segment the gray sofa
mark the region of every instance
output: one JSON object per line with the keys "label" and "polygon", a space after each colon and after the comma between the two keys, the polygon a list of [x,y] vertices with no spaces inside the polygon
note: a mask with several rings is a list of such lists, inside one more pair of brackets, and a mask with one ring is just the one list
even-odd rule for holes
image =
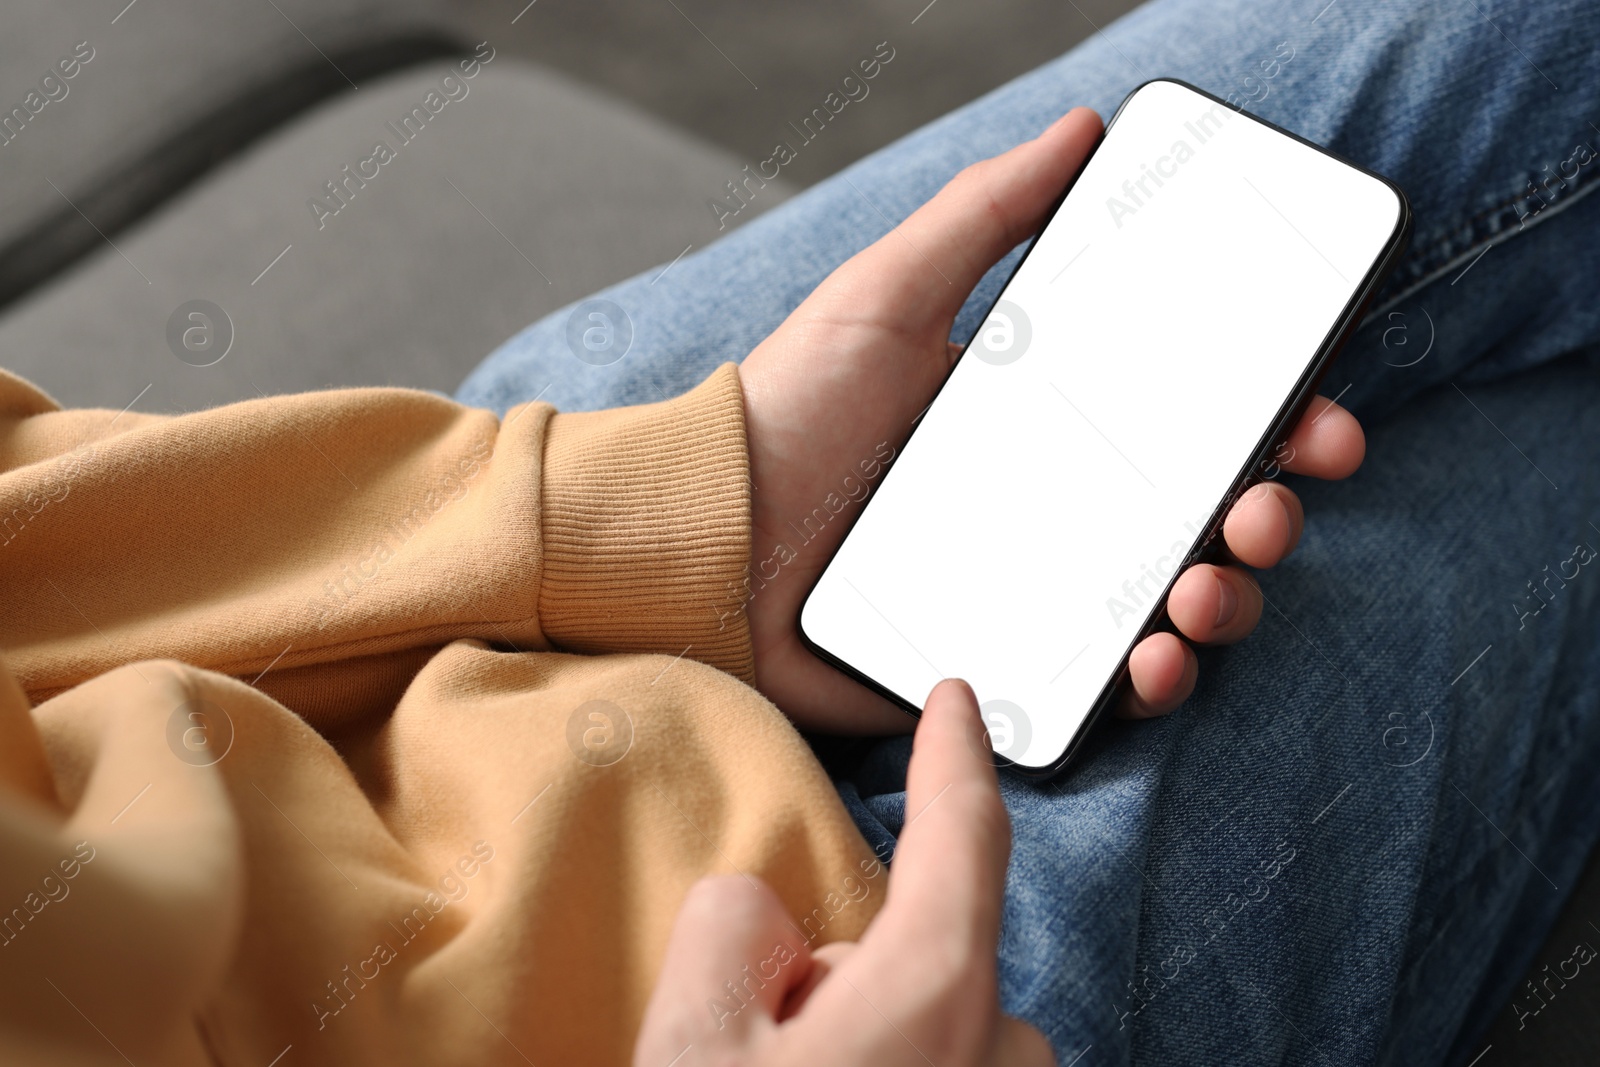
{"label": "gray sofa", "polygon": [[[664,261],[716,234],[705,203],[740,166],[729,154],[552,72],[453,33],[447,4],[281,1],[279,5],[137,3],[114,25],[42,3],[15,5],[0,17],[0,70],[58,74],[49,100],[0,149],[0,345],[5,365],[69,404],[122,408],[135,399],[147,410],[187,410],[254,395],[338,385],[395,384],[450,391],[487,352],[523,325],[608,283]],[[232,334],[224,359],[213,350],[173,356],[168,319],[191,300],[221,308],[216,344]],[[82,41],[91,57],[67,80],[56,65]],[[784,199],[789,190],[775,181],[739,222]],[[378,141],[389,144],[392,160],[373,160]]]}
{"label": "gray sofa", "polygon": [[[271,3],[207,3],[202,0],[119,0],[96,11],[37,0],[12,0],[0,20],[0,247],[0,364],[36,382],[65,404],[179,412],[262,394],[341,385],[393,384],[448,391],[493,347],[522,326],[610,282],[666,262],[716,235],[704,204],[741,165],[727,151],[618,99],[523,60],[497,41],[480,48],[460,5],[441,0],[277,0]],[[1526,1029],[1508,1009],[1497,1020],[1480,1063],[1600,1063],[1600,988],[1573,983]],[[1593,865],[1530,971],[1567,956],[1576,940],[1599,941],[1600,877]],[[774,181],[740,223],[793,193]]]}

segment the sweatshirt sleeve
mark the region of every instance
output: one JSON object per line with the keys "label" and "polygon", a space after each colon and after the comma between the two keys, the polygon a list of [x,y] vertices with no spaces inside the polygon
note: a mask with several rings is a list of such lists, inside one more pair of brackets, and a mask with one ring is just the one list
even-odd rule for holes
{"label": "sweatshirt sleeve", "polygon": [[37,701],[133,660],[168,658],[248,679],[268,670],[287,676],[357,659],[368,664],[471,637],[525,651],[658,652],[695,659],[748,681],[754,672],[739,593],[749,554],[749,483],[742,397],[732,364],[671,402],[564,416],[541,402],[514,408],[502,420],[428,393],[395,389],[340,390],[261,399],[178,416],[63,409],[25,381],[0,371],[0,582],[11,610],[0,616],[0,647],[24,690]]}

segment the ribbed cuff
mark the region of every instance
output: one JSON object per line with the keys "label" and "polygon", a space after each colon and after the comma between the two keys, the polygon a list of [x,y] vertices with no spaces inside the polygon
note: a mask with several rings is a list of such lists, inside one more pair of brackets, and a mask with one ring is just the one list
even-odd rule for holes
{"label": "ribbed cuff", "polygon": [[668,402],[590,413],[557,414],[551,418],[545,439],[542,499],[543,546],[538,618],[546,639],[561,648],[584,652],[654,652],[697,659],[751,683],[754,677],[753,656],[742,596],[750,555],[750,494],[743,400],[735,365],[725,364],[691,392]]}

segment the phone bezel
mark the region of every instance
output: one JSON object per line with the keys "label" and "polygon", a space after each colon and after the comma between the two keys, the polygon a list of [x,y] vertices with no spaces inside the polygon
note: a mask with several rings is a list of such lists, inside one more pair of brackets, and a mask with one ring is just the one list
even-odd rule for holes
{"label": "phone bezel", "polygon": [[[1189,566],[1205,560],[1234,500],[1263,479],[1259,474],[1260,465],[1277,451],[1314,398],[1330,366],[1357,327],[1366,308],[1405,250],[1412,226],[1412,214],[1407,195],[1393,181],[1179,78],[1152,78],[1138,85],[1122,100],[1080,166],[1063,190],[980,320],[984,322],[1055,217],[1086,167],[1109,135],[1126,106],[1139,92],[1156,83],[1172,83],[1228,108],[1382,183],[1395,194],[1399,209],[1394,230],[1330,330],[1235,479],[1163,589],[1148,622],[1138,632],[1100,692],[1092,708],[1060,754],[1046,765],[1021,764],[996,754],[996,763],[1029,778],[1044,780],[1061,773],[1114,702],[1128,678],[1128,662],[1132,649],[1153,633],[1172,629],[1165,606],[1174,583]],[[827,663],[917,717],[922,710],[812,640],[803,627],[805,607],[832,562],[831,558],[797,609],[796,628],[805,647]],[[850,520],[840,546],[873,501],[870,495]],[[951,375],[947,374],[928,406],[936,403]],[[884,482],[892,473],[892,461],[883,474]],[[907,443],[916,432],[921,418],[907,436]],[[965,347],[951,368],[967,355]]]}

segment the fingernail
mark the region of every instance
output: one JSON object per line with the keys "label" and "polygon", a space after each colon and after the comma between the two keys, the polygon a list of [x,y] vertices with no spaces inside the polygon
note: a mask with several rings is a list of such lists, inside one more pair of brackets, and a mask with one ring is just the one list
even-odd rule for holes
{"label": "fingernail", "polygon": [[1217,581],[1219,586],[1219,599],[1217,613],[1214,625],[1220,627],[1229,622],[1234,616],[1237,606],[1238,599],[1237,594],[1231,583],[1218,575]]}

